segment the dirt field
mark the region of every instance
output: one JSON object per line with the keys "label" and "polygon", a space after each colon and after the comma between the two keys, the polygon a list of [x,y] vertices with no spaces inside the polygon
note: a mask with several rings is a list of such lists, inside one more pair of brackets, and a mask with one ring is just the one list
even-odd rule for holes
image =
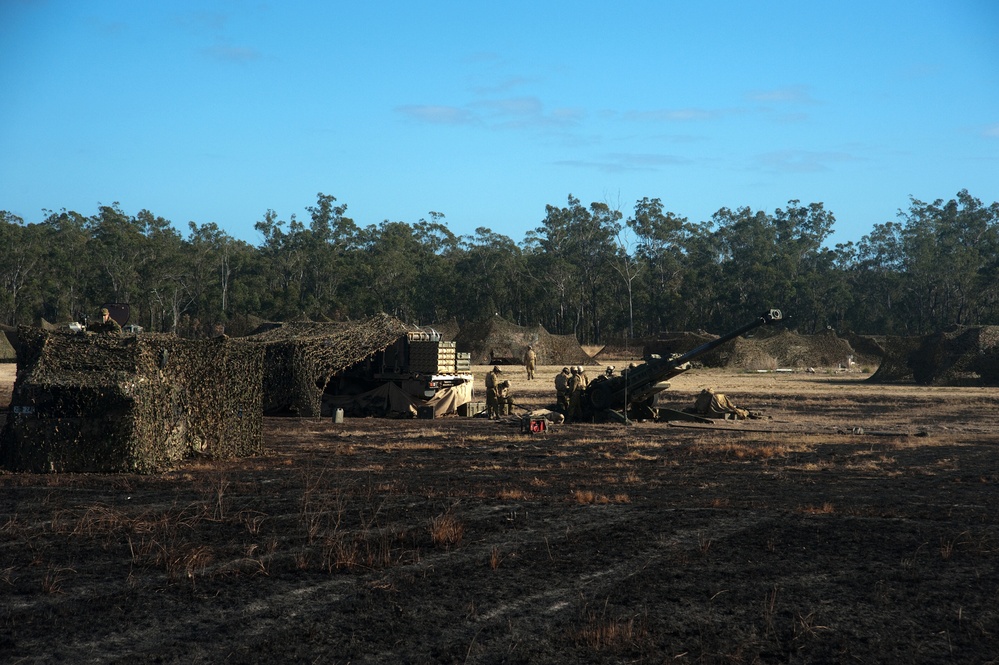
{"label": "dirt field", "polygon": [[[870,385],[862,373],[758,374],[695,370],[672,381],[676,408],[689,407],[700,388],[712,387],[765,418],[704,428],[660,424],[560,426],[543,435],[521,434],[518,425],[478,419],[317,421],[266,419],[266,455],[236,462],[196,461],[160,476],[0,474],[0,662],[645,663],[985,663],[999,660],[999,393],[995,390]],[[550,400],[553,367],[528,384],[521,368],[509,368],[519,404],[538,407]],[[13,372],[0,364],[0,405],[5,404]]]}

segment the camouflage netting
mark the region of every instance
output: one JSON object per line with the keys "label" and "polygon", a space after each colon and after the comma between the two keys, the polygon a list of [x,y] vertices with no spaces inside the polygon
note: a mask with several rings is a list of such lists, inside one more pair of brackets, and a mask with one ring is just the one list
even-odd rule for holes
{"label": "camouflage netting", "polygon": [[592,361],[580,346],[574,335],[552,335],[543,326],[525,327],[510,323],[497,315],[487,320],[463,325],[455,338],[459,352],[471,353],[471,362],[478,365],[491,364],[498,358],[520,363],[529,344],[534,347],[539,365],[578,365],[592,364]]}
{"label": "camouflage netting", "polygon": [[454,341],[460,332],[460,326],[455,318],[450,319],[452,320],[439,324],[434,324],[430,326],[423,326],[422,329],[427,330],[431,329],[441,334],[441,341]]}
{"label": "camouflage netting", "polygon": [[828,331],[813,335],[801,335],[785,329],[780,329],[777,333],[766,337],[756,336],[752,338],[737,338],[724,347],[730,354],[726,365],[751,369],[846,366],[851,359],[855,363],[870,362],[869,358],[860,354],[846,341],[840,338],[832,331]]}
{"label": "camouflage netting", "polygon": [[[659,339],[645,343],[642,356],[658,355],[663,358],[667,358],[675,354],[681,355],[703,344],[718,338],[718,336],[697,332],[679,332],[660,336]],[[732,348],[730,343],[700,357],[697,362],[706,367],[721,367],[727,364]]]}
{"label": "camouflage netting", "polygon": [[16,361],[16,353],[15,346],[17,338],[16,329],[8,326],[0,326],[0,362],[12,362]]}
{"label": "camouflage netting", "polygon": [[971,385],[990,386],[999,385],[999,326],[983,326],[979,327],[956,327],[950,330],[921,337],[888,337],[885,341],[885,357],[879,369],[869,380],[878,383],[901,383],[913,381],[923,385]]}
{"label": "camouflage netting", "polygon": [[265,371],[263,385],[264,413],[292,412],[304,417],[320,417],[323,393],[331,377],[387,348],[413,328],[388,315],[377,315],[361,321],[351,322],[320,323],[299,321],[280,324],[246,338],[251,343],[263,345]]}
{"label": "camouflage netting", "polygon": [[22,347],[8,420],[0,439],[0,464],[12,470],[71,472],[158,472],[169,468],[195,453],[222,459],[257,454],[262,450],[262,396],[263,354],[258,346],[225,338],[196,341],[160,334],[118,336],[74,334],[22,327],[19,331]]}

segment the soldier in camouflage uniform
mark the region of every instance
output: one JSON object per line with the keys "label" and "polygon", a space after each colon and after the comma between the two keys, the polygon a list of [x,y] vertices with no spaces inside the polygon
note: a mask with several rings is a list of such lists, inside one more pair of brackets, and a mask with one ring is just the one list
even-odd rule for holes
{"label": "soldier in camouflage uniform", "polygon": [[87,331],[95,333],[115,335],[121,336],[122,332],[122,327],[115,319],[111,317],[108,308],[101,308],[101,315],[102,319],[100,322],[93,324],[87,326]]}
{"label": "soldier in camouflage uniform", "polygon": [[537,358],[536,353],[533,349],[533,346],[529,345],[523,360],[527,374],[527,380],[533,380],[535,372]]}
{"label": "soldier in camouflage uniform", "polygon": [[485,381],[487,412],[489,419],[499,418],[499,394],[502,370],[497,365],[492,370],[486,374]]}
{"label": "soldier in camouflage uniform", "polygon": [[564,415],[569,413],[569,381],[571,374],[568,367],[563,367],[560,373],[556,375],[554,380],[556,395],[557,410]]}

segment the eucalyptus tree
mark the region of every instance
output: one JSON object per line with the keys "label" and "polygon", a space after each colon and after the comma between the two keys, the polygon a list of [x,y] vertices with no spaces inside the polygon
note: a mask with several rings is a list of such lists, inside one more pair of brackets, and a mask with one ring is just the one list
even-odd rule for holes
{"label": "eucalyptus tree", "polygon": [[548,327],[562,333],[572,331],[583,341],[599,341],[602,333],[604,310],[610,307],[606,293],[613,276],[612,264],[615,253],[614,239],[620,230],[621,213],[604,203],[592,203],[588,210],[570,193],[566,207],[546,206],[546,215],[541,225],[526,236],[525,245],[532,257],[531,270],[539,285],[555,304],[554,321]]}
{"label": "eucalyptus tree", "polygon": [[350,261],[358,249],[360,230],[354,221],[345,215],[347,204],[336,204],[337,198],[319,192],[316,205],[307,207],[310,217],[309,227],[303,234],[302,248],[305,265],[302,308],[334,316],[348,308],[343,290],[354,267]]}
{"label": "eucalyptus tree", "polygon": [[836,254],[824,248],[824,243],[832,232],[835,222],[835,216],[826,210],[821,202],[802,206],[798,200],[790,200],[787,209],[778,208],[772,217],[775,233],[772,251],[774,268],[773,302],[794,315],[797,326],[803,328],[803,332],[812,332],[827,325],[826,303],[842,286],[834,269]]}
{"label": "eucalyptus tree", "polygon": [[[677,321],[676,312],[684,306],[681,300],[680,289],[684,274],[683,259],[685,238],[689,235],[687,219],[666,211],[660,199],[646,197],[636,202],[633,215],[625,222],[637,238],[635,257],[637,261],[636,272],[644,265],[646,279],[641,284],[643,288],[638,298],[644,310],[641,317],[645,333],[655,333],[673,326]],[[629,286],[629,298],[634,297]]]}
{"label": "eucalyptus tree", "polygon": [[912,197],[908,212],[900,212],[900,218],[904,220],[902,239],[905,256],[906,288],[912,311],[916,316],[914,327],[923,333],[952,324],[980,323],[994,307],[995,263],[999,242],[997,225],[999,205],[984,207],[979,200],[970,196],[966,190],[961,190],[957,199],[944,202],[938,199],[929,205]]}
{"label": "eucalyptus tree", "polygon": [[736,325],[746,311],[762,310],[770,305],[774,297],[778,295],[782,284],[779,261],[775,255],[778,233],[772,218],[762,211],[753,211],[746,206],[733,211],[727,208],[722,208],[712,216],[712,221],[716,228],[721,267],[716,301],[722,308],[715,313],[719,326],[726,328]]}
{"label": "eucalyptus tree", "polygon": [[92,250],[90,254],[94,259],[97,270],[96,281],[91,284],[90,300],[94,303],[109,301],[127,303],[135,296],[139,295],[141,272],[151,256],[141,224],[124,212],[116,202],[109,206],[100,206],[98,213],[88,219],[88,230]]}
{"label": "eucalyptus tree", "polygon": [[63,209],[58,212],[45,210],[46,217],[40,224],[45,266],[41,287],[43,300],[37,314],[51,321],[61,321],[69,319],[78,319],[93,314],[89,310],[95,304],[88,302],[89,283],[95,273],[95,262],[91,255],[94,250],[93,244],[89,242],[88,219],[80,213]]}
{"label": "eucalyptus tree", "polygon": [[21,217],[5,211],[0,211],[0,314],[4,323],[11,325],[27,321],[28,316],[24,314],[24,301],[33,284],[37,282],[38,276],[36,271],[42,261],[42,254],[38,230],[34,225],[26,225]]}
{"label": "eucalyptus tree", "polygon": [[412,226],[415,243],[413,259],[417,267],[422,288],[414,290],[412,305],[414,323],[427,324],[441,322],[449,318],[456,303],[467,294],[467,290],[454,278],[460,252],[460,239],[446,226],[444,213],[430,211],[430,220],[422,218]]}
{"label": "eucalyptus tree", "polygon": [[133,297],[141,307],[135,314],[134,322],[142,321],[153,330],[176,330],[181,318],[198,298],[197,287],[192,282],[181,235],[167,220],[144,209],[134,217],[134,223],[141,235],[138,242],[144,246],[145,257],[138,281],[138,292]]}
{"label": "eucalyptus tree", "polygon": [[259,247],[260,261],[258,265],[260,281],[266,290],[260,294],[259,306],[263,316],[279,320],[295,318],[303,313],[302,300],[303,283],[307,268],[305,226],[292,214],[289,221],[279,220],[276,212],[268,208],[263,219],[255,223],[255,229],[263,235],[263,241]]}
{"label": "eucalyptus tree", "polygon": [[478,227],[473,235],[460,237],[457,258],[454,267],[453,282],[461,288],[453,301],[450,314],[460,321],[479,321],[497,314],[522,324],[538,323],[545,306],[533,309],[540,298],[536,295],[537,283],[526,277],[527,272],[522,249],[510,238],[484,227]]}
{"label": "eucalyptus tree", "polygon": [[905,259],[901,223],[890,221],[875,225],[870,233],[862,237],[856,246],[855,253],[849,257],[849,281],[854,292],[862,295],[856,299],[853,311],[855,319],[854,329],[861,333],[915,334],[908,325],[909,315],[904,309]]}

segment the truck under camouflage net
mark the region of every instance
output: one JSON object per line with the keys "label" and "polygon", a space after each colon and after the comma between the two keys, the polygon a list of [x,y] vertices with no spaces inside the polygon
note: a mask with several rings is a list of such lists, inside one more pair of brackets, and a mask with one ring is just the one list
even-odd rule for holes
{"label": "truck under camouflage net", "polygon": [[265,348],[264,410],[267,415],[330,416],[337,407],[349,415],[416,416],[420,407],[432,407],[435,416],[452,413],[472,399],[473,380],[468,354],[457,354],[454,342],[443,341],[438,333],[408,325],[389,315],[377,315],[359,321],[339,322],[289,322],[277,324],[246,339]]}

